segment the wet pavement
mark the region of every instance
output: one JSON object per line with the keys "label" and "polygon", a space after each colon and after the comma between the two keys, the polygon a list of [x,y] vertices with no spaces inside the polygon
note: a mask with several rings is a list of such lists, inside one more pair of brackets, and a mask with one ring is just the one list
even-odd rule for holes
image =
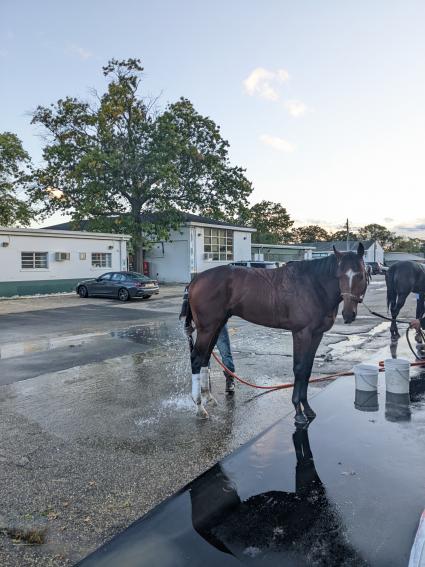
{"label": "wet pavement", "polygon": [[[292,413],[290,389],[265,395],[238,385],[235,397],[225,396],[223,375],[214,362],[211,381],[219,406],[210,409],[210,419],[204,422],[196,421],[190,396],[190,372],[187,344],[176,318],[181,304],[179,296],[125,304],[106,300],[83,302],[74,297],[58,299],[53,308],[42,309],[37,298],[20,310],[13,301],[14,312],[8,312],[5,302],[0,320],[0,479],[0,563],[2,567],[36,565],[72,565],[126,527],[157,504],[281,418]],[[233,318],[228,325],[238,374],[256,383],[269,385],[292,380],[292,339],[290,333],[255,326]],[[388,325],[370,316],[362,307],[356,323],[348,327],[339,320],[323,341],[314,365],[314,374],[318,375],[346,369],[359,361],[382,355],[388,348]],[[385,284],[378,278],[368,290],[367,301],[371,307],[385,313]],[[41,537],[32,545],[25,545],[32,530]],[[310,397],[321,392],[325,385],[310,387]],[[404,311],[414,313],[413,297]]]}
{"label": "wet pavement", "polygon": [[335,382],[313,399],[318,416],[306,429],[294,429],[292,415],[281,420],[256,439],[221,461],[78,565],[82,567],[149,567],[209,566],[226,565],[351,566],[401,567],[407,565],[412,544],[425,503],[425,483],[423,477],[425,466],[425,375],[416,377],[411,384],[411,396],[385,393],[385,376],[381,373],[376,405],[355,404],[366,411],[358,411],[353,403],[361,398],[352,377]]}

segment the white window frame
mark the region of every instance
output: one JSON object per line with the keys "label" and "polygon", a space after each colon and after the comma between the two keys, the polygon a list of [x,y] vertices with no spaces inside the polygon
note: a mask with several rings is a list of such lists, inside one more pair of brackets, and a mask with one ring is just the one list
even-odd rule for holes
{"label": "white window frame", "polygon": [[[45,271],[49,270],[49,255],[47,251],[21,251],[21,271]],[[43,258],[43,266],[38,265],[36,264],[40,264],[40,256],[44,257]],[[24,265],[25,261],[27,263],[31,261],[31,265]],[[27,255],[27,258],[24,260],[24,255]],[[28,256],[32,254],[32,260]]]}
{"label": "white window frame", "polygon": [[218,228],[210,228],[204,227],[204,257],[208,257],[209,261],[229,262],[234,260],[234,232],[233,230]]}
{"label": "white window frame", "polygon": [[[91,252],[91,266],[95,269],[99,269],[112,268],[112,253],[108,252]],[[96,261],[95,257],[99,257]]]}

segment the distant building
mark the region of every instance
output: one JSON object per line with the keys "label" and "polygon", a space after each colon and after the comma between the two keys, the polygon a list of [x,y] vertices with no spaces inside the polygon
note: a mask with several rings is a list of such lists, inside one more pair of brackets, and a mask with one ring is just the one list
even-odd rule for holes
{"label": "distant building", "polygon": [[[148,265],[148,272],[150,276],[164,283],[187,283],[198,273],[213,267],[227,264],[234,261],[243,260],[251,257],[251,235],[255,229],[238,226],[197,215],[186,213],[181,213],[182,220],[181,225],[177,230],[171,230],[169,240],[163,240],[152,243],[152,247],[145,251],[144,258]],[[70,229],[70,223],[63,223],[49,228],[61,231]],[[80,222],[81,227],[89,226],[87,221]],[[155,221],[156,215],[152,214],[149,218],[151,222]]]}
{"label": "distant building", "polygon": [[94,278],[108,271],[116,271],[125,270],[127,266],[127,242],[130,237],[125,235],[62,230],[17,228],[0,228],[0,297],[8,297],[18,295],[28,295],[72,291],[79,280],[87,278]]}
{"label": "distant building", "polygon": [[425,258],[421,256],[415,254],[404,252],[385,252],[385,265],[390,266],[400,261],[412,261],[420,263],[425,264]]}
{"label": "distant building", "polygon": [[225,265],[234,261],[246,260],[251,258],[251,235],[255,229],[238,226],[192,214],[185,214],[181,227],[177,230],[170,231],[170,241],[162,241],[154,243],[153,247],[145,253],[145,258],[149,265],[149,274],[162,282],[176,282],[185,283],[190,281],[196,274],[216,266]]}
{"label": "distant building", "polygon": [[288,245],[284,244],[280,245],[260,244],[251,244],[251,259],[259,261],[263,260],[266,261],[276,261],[284,263],[295,260],[303,260],[312,259],[315,248],[314,246],[304,245]]}
{"label": "distant building", "polygon": [[[313,258],[318,258],[327,256],[333,253],[333,246],[341,252],[350,251],[356,252],[358,247],[359,241],[357,240],[351,240],[347,241],[340,241],[318,242],[305,243],[304,245],[315,247],[313,254]],[[372,240],[368,240],[364,241],[361,241],[365,249],[365,253],[364,260],[367,262],[378,262],[382,264],[384,263],[384,250],[378,241]]]}

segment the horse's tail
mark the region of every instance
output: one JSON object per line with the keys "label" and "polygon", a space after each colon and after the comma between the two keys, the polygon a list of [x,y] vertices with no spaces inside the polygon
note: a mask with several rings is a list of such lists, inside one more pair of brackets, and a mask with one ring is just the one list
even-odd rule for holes
{"label": "horse's tail", "polygon": [[387,307],[389,311],[395,309],[397,301],[397,292],[395,278],[395,268],[391,267],[386,274],[387,296]]}
{"label": "horse's tail", "polygon": [[195,329],[193,322],[193,318],[190,304],[189,299],[189,286],[186,286],[183,297],[183,300],[181,310],[179,317],[180,320],[184,318],[185,319],[184,326],[184,331],[189,341],[191,351],[193,347],[193,340],[192,335]]}

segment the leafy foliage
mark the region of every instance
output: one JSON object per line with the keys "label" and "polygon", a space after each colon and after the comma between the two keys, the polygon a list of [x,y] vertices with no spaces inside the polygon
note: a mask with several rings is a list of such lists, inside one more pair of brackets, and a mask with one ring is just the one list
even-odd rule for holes
{"label": "leafy foliage", "polygon": [[25,189],[27,180],[26,175],[30,160],[29,156],[23,148],[22,143],[16,135],[10,132],[4,132],[0,134],[0,225],[4,226],[23,225],[28,225],[33,217],[35,216],[35,212],[28,203],[17,197],[17,192],[21,189]]}
{"label": "leafy foliage", "polygon": [[331,235],[323,228],[318,225],[308,225],[293,229],[292,233],[294,242],[301,243],[315,242],[322,241],[327,241],[331,239]]}
{"label": "leafy foliage", "polygon": [[154,109],[155,101],[148,101],[139,95],[143,69],[138,58],[121,61],[113,59],[102,70],[108,80],[107,91],[93,104],[69,97],[47,107],[37,107],[31,123],[43,125],[47,133],[47,141],[43,154],[46,166],[36,172],[38,183],[32,193],[34,198],[42,203],[45,215],[58,211],[70,213],[74,222],[89,218],[92,228],[131,234],[133,247],[136,252],[136,265],[140,269],[141,249],[150,245],[154,239],[167,239],[170,228],[179,226],[180,211],[208,214],[218,219],[236,215],[241,207],[245,206],[252,188],[241,167],[231,166],[228,155],[229,143],[221,137],[219,127],[209,118],[198,114],[189,100],[183,98],[170,105],[161,114]]}
{"label": "leafy foliage", "polygon": [[384,226],[379,224],[369,224],[359,229],[359,238],[366,240],[378,240],[383,247],[386,248],[391,245],[396,237],[396,235]]}
{"label": "leafy foliage", "polygon": [[277,244],[287,242],[291,240],[291,229],[294,221],[291,220],[286,208],[279,204],[264,200],[242,211],[241,220],[250,227],[258,229],[252,236],[252,243],[258,243]]}

